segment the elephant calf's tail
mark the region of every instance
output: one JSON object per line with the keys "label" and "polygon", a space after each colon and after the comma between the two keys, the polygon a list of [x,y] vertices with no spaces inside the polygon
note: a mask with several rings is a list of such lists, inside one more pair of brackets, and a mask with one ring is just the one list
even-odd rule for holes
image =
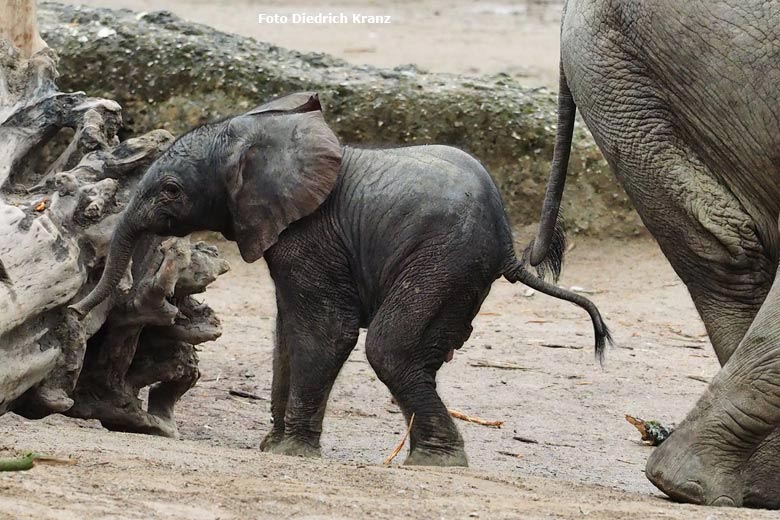
{"label": "elephant calf's tail", "polygon": [[[609,330],[595,304],[588,299],[581,295],[557,286],[532,273],[527,266],[528,249],[526,249],[522,261],[517,260],[513,253],[503,274],[506,279],[513,283],[520,282],[538,291],[553,297],[568,301],[586,310],[592,319],[595,336],[595,354],[600,363],[603,363],[605,347],[608,342],[612,346],[613,341]],[[538,266],[536,270],[542,274],[549,270],[556,281],[559,274],[565,249],[565,236],[559,221],[546,261],[540,270]],[[530,244],[529,249],[534,245]]]}

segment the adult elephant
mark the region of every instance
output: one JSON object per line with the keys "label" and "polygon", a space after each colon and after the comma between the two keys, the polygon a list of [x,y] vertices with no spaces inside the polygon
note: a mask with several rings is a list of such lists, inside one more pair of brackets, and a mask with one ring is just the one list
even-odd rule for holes
{"label": "adult elephant", "polygon": [[674,499],[704,504],[776,507],[780,505],[780,399],[780,283],[775,283],[780,243],[777,218],[780,213],[780,1],[750,0],[568,0],[564,8],[561,33],[561,68],[558,133],[552,172],[531,262],[538,265],[545,257],[561,200],[577,106],[616,175],[670,263],[687,286],[723,367],[687,418],[648,461],[646,474],[655,485]]}

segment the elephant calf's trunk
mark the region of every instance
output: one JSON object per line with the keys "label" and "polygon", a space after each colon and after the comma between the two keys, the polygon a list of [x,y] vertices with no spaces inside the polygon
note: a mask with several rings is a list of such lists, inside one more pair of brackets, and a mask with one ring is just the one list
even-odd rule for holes
{"label": "elephant calf's trunk", "polygon": [[74,311],[81,320],[95,307],[101,303],[112,294],[128,267],[133,250],[140,233],[123,219],[113,234],[104,270],[98,283],[88,295],[77,303],[68,308]]}

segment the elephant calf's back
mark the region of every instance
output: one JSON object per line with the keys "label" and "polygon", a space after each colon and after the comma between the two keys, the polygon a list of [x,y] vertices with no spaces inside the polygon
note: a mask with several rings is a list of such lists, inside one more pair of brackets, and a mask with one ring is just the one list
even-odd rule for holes
{"label": "elephant calf's back", "polygon": [[476,159],[458,149],[442,146],[420,146],[382,150],[345,149],[343,175],[337,195],[338,214],[348,247],[355,256],[361,278],[379,291],[397,277],[400,271],[417,257],[424,256],[426,265],[447,270],[469,263],[477,270],[487,272],[495,279],[500,273],[507,250],[511,245],[511,233],[498,189],[489,174]]}
{"label": "elephant calf's back", "polygon": [[498,190],[490,175],[476,159],[461,150],[445,146],[418,146],[383,150],[350,150],[343,182],[347,187],[347,205],[362,208],[360,222],[374,232],[401,232],[405,230],[422,235],[437,233],[451,234],[454,241],[465,235],[480,232],[503,238],[509,230],[505,213]]}

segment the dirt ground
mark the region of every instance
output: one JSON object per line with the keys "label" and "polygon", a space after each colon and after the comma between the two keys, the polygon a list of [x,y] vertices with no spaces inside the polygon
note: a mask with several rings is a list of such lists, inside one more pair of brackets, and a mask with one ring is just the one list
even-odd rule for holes
{"label": "dirt ground", "polygon": [[[11,414],[0,418],[1,456],[32,450],[79,461],[76,466],[43,466],[26,473],[0,474],[0,518],[61,519],[435,518],[777,518],[768,512],[710,509],[670,503],[644,478],[643,465],[652,448],[643,445],[624,414],[671,423],[680,422],[719,367],[688,295],[652,241],[645,238],[627,242],[575,239],[561,284],[589,289],[613,330],[618,346],[610,350],[603,370],[594,360],[591,323],[580,309],[499,280],[475,321],[472,338],[439,373],[439,390],[449,407],[488,419],[506,421],[501,430],[459,422],[471,464],[469,469],[402,468],[403,454],[388,469],[381,465],[405,433],[402,417],[366,361],[361,341],[345,366],[333,392],[326,417],[322,460],[305,460],[259,453],[258,445],[270,426],[272,333],[275,310],[273,288],[263,262],[245,265],[229,243],[220,246],[234,267],[204,295],[223,320],[224,336],[200,352],[203,377],[177,408],[181,440],[105,432],[97,423],[54,417],[31,423]],[[325,8],[312,1],[256,2],[245,0],[83,0],[87,4],[147,10],[169,9],[186,18],[300,50],[328,52],[357,63],[391,66],[412,62],[428,70],[476,74],[504,72],[521,77],[528,84],[555,85],[559,1],[499,3],[436,0],[408,1],[342,0]],[[257,13],[289,13],[302,11],[391,14],[392,25],[302,26],[257,24]],[[231,389],[247,390],[264,398],[256,401],[228,395]],[[475,366],[486,363],[512,363],[513,370]],[[520,245],[530,236],[519,232]]]}
{"label": "dirt ground", "polygon": [[[680,421],[717,370],[717,363],[686,291],[651,240],[624,242],[575,239],[561,284],[590,290],[612,328],[618,346],[610,350],[603,370],[594,360],[591,323],[577,307],[537,294],[528,297],[525,287],[497,280],[475,323],[472,338],[439,373],[439,387],[447,406],[488,419],[507,421],[500,429],[459,422],[471,464],[469,469],[404,468],[401,455],[389,469],[381,465],[405,433],[403,419],[367,363],[361,340],[337,381],[326,416],[322,460],[306,460],[260,453],[257,446],[270,427],[270,402],[229,396],[229,389],[245,390],[266,398],[270,395],[273,320],[275,312],[273,287],[263,262],[244,264],[231,244],[219,245],[234,266],[204,296],[223,319],[224,336],[201,350],[202,379],[178,407],[181,441],[103,431],[97,424],[55,417],[32,423],[10,414],[0,418],[4,455],[32,450],[79,460],[75,467],[39,467],[28,473],[0,474],[0,518],[68,519],[101,518],[229,519],[284,517],[297,518],[696,518],[770,518],[768,512],[706,509],[668,502],[643,476],[644,463],[652,448],[640,444],[637,432],[624,419],[625,413],[669,423]],[[474,366],[483,362],[514,364],[512,370]],[[538,442],[517,442],[515,435]]]}

